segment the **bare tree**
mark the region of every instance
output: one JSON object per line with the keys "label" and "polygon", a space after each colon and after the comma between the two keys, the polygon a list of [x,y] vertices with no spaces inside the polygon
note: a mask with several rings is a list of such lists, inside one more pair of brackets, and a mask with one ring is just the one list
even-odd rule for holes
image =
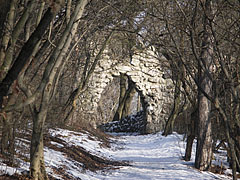
{"label": "bare tree", "polygon": [[[197,129],[198,145],[195,167],[205,170],[211,166],[212,130],[211,124],[215,116],[219,114],[225,127],[223,131],[227,140],[229,148],[228,156],[231,160],[233,171],[233,178],[236,179],[236,167],[239,166],[238,146],[237,133],[239,130],[239,114],[238,77],[239,71],[236,71],[237,64],[235,60],[237,56],[235,52],[239,52],[239,38],[236,31],[237,30],[236,23],[239,16],[236,8],[240,6],[238,1],[222,1],[215,3],[212,1],[192,1],[190,2],[173,0],[173,1],[152,2],[153,9],[147,13],[153,18],[148,22],[153,27],[147,26],[147,28],[153,37],[150,42],[164,55],[171,65],[180,60],[185,70],[186,74],[182,83],[182,93],[186,95],[190,93],[187,97],[192,107],[192,115],[196,117],[196,108],[193,108],[197,105],[199,122],[196,125],[193,121],[191,124],[192,129],[188,141],[192,143],[195,136],[195,132]],[[196,99],[195,89],[198,89],[199,95],[199,103],[194,102],[191,94],[195,94]],[[181,71],[176,70],[182,66],[177,65],[168,67],[179,76]],[[228,88],[222,88],[221,84],[225,83],[229,84]],[[189,158],[190,151],[185,155]],[[229,91],[226,95],[223,91]],[[190,144],[187,149],[191,149]],[[231,96],[230,100],[227,94]],[[157,28],[158,32],[154,32]],[[150,37],[149,33],[146,37]],[[224,94],[227,96],[222,98]],[[218,134],[221,132],[213,132]],[[157,21],[163,24],[156,23]],[[189,87],[190,91],[186,89]]]}
{"label": "bare tree", "polygon": [[[211,167],[212,153],[212,127],[210,115],[211,111],[211,102],[200,90],[199,93],[198,109],[199,117],[198,123],[197,146],[195,163],[195,167],[201,170],[207,170]],[[199,82],[198,82],[202,89],[208,96],[212,96],[212,81],[211,76],[213,69],[213,48],[211,40],[210,25],[210,19],[212,15],[211,2],[210,0],[205,1],[200,3],[204,12],[203,19],[203,30],[201,50],[200,58],[202,65],[199,69]]]}

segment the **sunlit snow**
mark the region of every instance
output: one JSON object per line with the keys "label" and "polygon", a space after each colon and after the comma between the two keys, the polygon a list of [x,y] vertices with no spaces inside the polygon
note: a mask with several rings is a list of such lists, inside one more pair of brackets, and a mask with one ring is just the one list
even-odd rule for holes
{"label": "sunlit snow", "polygon": [[[130,166],[123,166],[116,169],[94,172],[81,170],[75,161],[74,162],[66,158],[63,153],[47,148],[44,149],[45,153],[45,158],[47,170],[50,173],[55,177],[61,179],[61,177],[53,173],[51,167],[65,166],[67,172],[76,179],[89,180],[168,180],[198,180],[231,179],[231,177],[224,175],[214,174],[210,172],[202,172],[197,170],[193,167],[195,152],[194,154],[195,144],[193,148],[192,159],[189,163],[181,160],[184,153],[186,144],[183,140],[183,136],[175,133],[166,137],[162,136],[160,133],[145,135],[133,135],[121,134],[121,136],[114,134],[118,137],[114,141],[111,148],[104,148],[100,146],[101,142],[94,138],[88,138],[90,134],[86,133],[78,133],[67,130],[59,129],[50,131],[53,136],[59,136],[71,145],[75,145],[80,146],[96,155],[108,158],[113,160],[126,161],[130,162]],[[4,173],[12,174],[28,168],[29,164],[22,164],[21,168],[11,168],[2,163],[0,165],[0,171]],[[63,145],[52,142],[60,147]]]}
{"label": "sunlit snow", "polygon": [[184,155],[185,147],[185,142],[182,141],[182,135],[174,134],[167,137],[164,137],[159,133],[155,134],[146,135],[130,136],[122,136],[119,140],[120,144],[124,143],[123,149],[109,153],[113,158],[119,160],[127,160],[131,162],[131,166],[123,167],[118,170],[111,171],[105,174],[95,174],[88,178],[90,179],[119,180],[164,180],[168,179],[175,180],[179,180],[183,179],[188,180],[201,180],[224,179],[232,179],[226,176],[216,175],[212,173],[208,172],[201,172],[193,168],[193,161],[187,162],[180,159]]}

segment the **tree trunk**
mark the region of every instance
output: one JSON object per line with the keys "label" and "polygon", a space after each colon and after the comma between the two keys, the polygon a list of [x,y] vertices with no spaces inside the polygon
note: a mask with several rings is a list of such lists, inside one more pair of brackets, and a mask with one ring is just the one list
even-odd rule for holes
{"label": "tree trunk", "polygon": [[24,45],[21,50],[17,58],[5,77],[0,84],[0,108],[2,108],[2,104],[4,96],[8,94],[9,89],[13,83],[17,78],[19,74],[24,67],[29,61],[30,56],[31,56],[34,49],[37,44],[44,34],[47,28],[51,21],[55,16],[60,7],[59,7],[53,11],[51,8],[48,9],[38,26],[29,39]]}
{"label": "tree trunk", "polygon": [[42,81],[45,81],[44,88],[42,92],[42,97],[40,105],[39,112],[34,116],[33,121],[33,127],[31,144],[30,157],[30,174],[34,180],[43,180],[48,179],[45,168],[44,162],[43,139],[43,129],[46,118],[49,105],[55,95],[56,86],[57,86],[59,79],[61,73],[67,60],[64,59],[67,53],[72,39],[77,31],[77,28],[84,9],[87,3],[87,0],[80,1],[79,0],[76,7],[66,28],[61,38],[58,43],[58,44],[50,58],[44,72]]}
{"label": "tree trunk", "polygon": [[2,129],[1,146],[1,153],[10,159],[10,161],[13,160],[14,150],[14,137],[12,117],[11,113],[12,112],[8,113],[6,119],[3,120]]}
{"label": "tree trunk", "polygon": [[219,99],[217,98],[215,98],[215,100],[214,104],[216,108],[220,114],[222,116],[226,131],[225,129],[225,132],[229,148],[228,156],[229,156],[232,169],[233,180],[237,180],[237,174],[236,176],[237,166],[237,162],[238,160],[236,154],[235,147],[236,147],[233,139],[230,135],[231,129],[230,131],[229,121],[227,117],[226,113],[222,107],[220,105]]}
{"label": "tree trunk", "polygon": [[[210,116],[211,106],[211,102],[201,93],[199,94],[201,94],[199,98],[199,113],[198,130],[197,147],[195,163],[195,167],[201,170],[208,170],[211,164],[212,154],[212,133],[211,129],[212,129]],[[210,80],[206,78],[202,85],[203,90],[204,90],[209,93],[210,91],[211,85]]]}
{"label": "tree trunk", "polygon": [[126,85],[127,77],[126,75],[121,73],[120,76],[120,89],[119,104],[114,116],[113,121],[117,121],[121,120],[122,116],[122,112],[124,105],[124,97],[126,93],[127,83]]}
{"label": "tree trunk", "polygon": [[131,104],[134,96],[136,92],[135,85],[133,81],[129,79],[128,80],[128,89],[126,93],[126,98],[124,102],[124,106],[122,112],[122,118],[126,117],[126,116],[130,115],[131,111]]}
{"label": "tree trunk", "polygon": [[[4,18],[5,24],[5,26],[2,26],[1,29],[3,36],[1,36],[1,40],[0,55],[0,66],[2,70],[2,65],[4,62],[5,55],[9,41],[11,37],[11,33],[13,29],[14,23],[15,13],[16,9],[15,7],[17,3],[17,0],[12,0],[10,4],[5,4],[3,5],[10,6],[9,8],[9,12],[5,12],[7,13],[5,19],[6,17],[6,21]],[[3,79],[2,74],[2,72],[0,72],[0,82]],[[4,22],[0,22],[3,24],[4,24]],[[2,1],[1,4],[2,5]]]}
{"label": "tree trunk", "polygon": [[138,113],[141,109],[141,98],[139,94],[138,93],[137,102],[137,111]]}
{"label": "tree trunk", "polygon": [[[16,43],[21,32],[23,31],[25,25],[25,27],[27,27],[26,23],[29,19],[30,22],[29,16],[32,11],[35,4],[35,1],[33,0],[31,0],[28,5],[28,6],[14,28],[12,33],[11,35],[11,39],[9,44],[10,44],[7,49],[3,63],[0,72],[1,70],[1,80],[3,79],[11,66],[12,62],[13,64],[14,51],[16,44]],[[25,32],[25,35],[29,34]],[[30,26],[30,24],[28,25]],[[29,28],[30,31],[30,27]],[[28,36],[27,38],[29,38]]]}
{"label": "tree trunk", "polygon": [[240,136],[239,134],[236,138],[236,145],[237,143],[236,148],[236,154],[237,164],[236,162],[237,166],[237,170],[240,174]]}
{"label": "tree trunk", "polygon": [[43,128],[44,124],[47,114],[47,108],[44,108],[41,112],[36,114],[33,121],[33,126],[31,142],[30,155],[30,176],[35,180],[46,180],[48,179],[47,174],[45,169],[44,158],[44,153],[43,146],[44,148],[43,141]]}
{"label": "tree trunk", "polygon": [[[197,144],[195,164],[195,167],[201,170],[207,170],[211,167],[212,151],[212,128],[210,116],[211,108],[211,103],[209,99],[199,90],[199,99],[198,106],[199,116],[198,125]],[[201,88],[207,95],[211,97],[212,89],[212,83],[210,75],[212,70],[212,60],[213,50],[210,36],[211,28],[210,30],[209,20],[211,12],[210,3],[212,2],[209,0],[205,0],[203,6],[205,13],[203,19],[203,25],[204,29],[203,33],[202,46],[201,54],[200,56],[202,65],[200,69],[200,81],[199,83]]]}
{"label": "tree trunk", "polygon": [[[125,75],[121,74],[120,79],[120,91],[119,104],[116,112],[114,116],[113,121],[119,121],[123,118],[129,115],[130,113],[131,103],[135,93],[136,93],[135,86],[134,82],[129,78]],[[128,78],[128,88],[126,91],[126,78]]]}
{"label": "tree trunk", "polygon": [[[14,145],[15,144],[14,141],[15,137],[14,136],[15,130],[14,126],[13,113],[11,112],[7,112],[9,113],[5,113],[3,117],[2,115],[3,120],[2,129],[1,146],[1,153],[6,156],[9,160],[10,163],[13,163],[14,154],[15,150]],[[13,88],[13,90],[14,94],[10,95],[6,101],[4,104],[5,106],[5,103],[8,104],[16,104],[17,94]]]}
{"label": "tree trunk", "polygon": [[192,147],[195,137],[195,135],[191,134],[187,136],[187,143],[185,153],[184,160],[186,161],[190,161],[191,159]]}
{"label": "tree trunk", "polygon": [[[11,1],[1,0],[0,1],[0,9],[1,7],[0,16],[0,37],[2,37],[2,32],[4,28],[4,23],[6,19],[7,15],[8,14]],[[0,64],[1,66],[1,62],[0,60]]]}
{"label": "tree trunk", "polygon": [[174,103],[173,108],[171,114],[170,114],[168,119],[164,130],[163,135],[166,136],[172,133],[174,124],[179,112],[180,112],[181,99],[181,95],[180,90],[182,83],[180,78],[178,76],[177,78],[175,87],[174,98]]}
{"label": "tree trunk", "polygon": [[71,10],[72,0],[67,0],[67,4],[66,13],[66,23],[68,24],[70,20]]}
{"label": "tree trunk", "polygon": [[190,161],[191,157],[192,150],[192,146],[196,135],[196,119],[198,114],[197,109],[191,114],[190,131],[187,137],[187,143],[185,153],[184,160],[186,161]]}

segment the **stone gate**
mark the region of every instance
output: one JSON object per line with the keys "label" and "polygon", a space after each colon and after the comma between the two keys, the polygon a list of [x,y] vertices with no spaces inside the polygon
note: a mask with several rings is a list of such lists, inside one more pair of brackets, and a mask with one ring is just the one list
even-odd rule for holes
{"label": "stone gate", "polygon": [[83,93],[79,99],[79,105],[81,112],[85,112],[93,116],[89,116],[91,123],[95,126],[102,122],[96,122],[97,117],[93,117],[97,115],[96,110],[97,112],[98,103],[105,88],[110,84],[114,77],[120,76],[120,73],[124,73],[130,77],[133,82],[135,82],[137,90],[144,96],[144,101],[147,103],[146,108],[146,116],[147,122],[146,129],[147,133],[156,132],[162,130],[169,115],[170,111],[172,107],[174,87],[172,80],[166,76],[167,72],[165,68],[165,71],[158,57],[157,59],[154,51],[149,51],[133,55],[131,62],[119,62],[110,58],[109,56],[105,55],[99,62],[93,75],[90,80],[88,90],[84,93]]}

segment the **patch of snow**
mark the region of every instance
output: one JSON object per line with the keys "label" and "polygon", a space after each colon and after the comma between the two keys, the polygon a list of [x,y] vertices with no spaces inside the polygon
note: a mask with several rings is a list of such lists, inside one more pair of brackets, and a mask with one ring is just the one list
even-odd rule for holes
{"label": "patch of snow", "polygon": [[[74,145],[83,147],[85,150],[90,152],[96,155],[100,155],[106,157],[108,157],[108,151],[111,151],[107,148],[105,148],[101,147],[101,142],[99,141],[88,133],[89,132],[84,132],[84,133],[67,130],[57,128],[59,129],[53,130],[49,130],[53,137],[54,136],[58,137],[63,140],[67,142],[69,146]],[[91,137],[91,138],[88,137],[92,136]]]}
{"label": "patch of snow", "polygon": [[[185,147],[185,142],[181,141],[184,137],[175,133],[166,137],[161,136],[161,133],[156,134],[142,135],[134,136],[130,136],[126,135],[119,139],[120,144],[125,144],[123,149],[118,150],[110,153],[113,159],[120,160],[125,160],[130,161],[131,166],[124,166],[117,170],[112,170],[108,172],[96,174],[89,174],[90,177],[94,179],[115,180],[122,180],[120,179],[129,180],[164,180],[168,179],[175,180],[181,180],[185,179],[198,180],[229,179],[229,177],[222,175],[218,175],[208,172],[202,172],[197,170],[193,168],[194,161],[186,162],[180,159],[184,155]],[[195,156],[194,150],[192,154],[192,160]]]}
{"label": "patch of snow", "polygon": [[[201,172],[194,168],[194,163],[196,143],[194,143],[191,161],[187,162],[180,159],[184,156],[186,143],[183,140],[183,136],[175,133],[166,137],[162,136],[161,133],[144,135],[120,133],[120,134],[116,133],[112,135],[119,137],[113,139],[114,143],[111,148],[103,148],[100,141],[93,137],[89,138],[90,134],[83,132],[84,133],[60,129],[51,130],[51,134],[67,142],[69,146],[73,145],[80,146],[90,152],[97,155],[115,160],[124,161],[128,161],[131,166],[122,166],[117,169],[105,170],[94,172],[82,169],[82,164],[68,158],[61,152],[45,147],[44,149],[47,171],[56,178],[61,179],[59,175],[54,172],[54,168],[62,167],[73,179],[92,180],[165,180],[169,179],[174,180],[205,180],[222,179],[226,180],[232,178],[225,175],[214,174],[210,172]],[[2,162],[0,162],[0,169],[1,173],[7,173],[11,175],[16,172],[19,173],[24,170],[28,170],[29,163],[21,161],[21,168],[12,168],[7,166]],[[218,164],[222,161],[226,164],[226,159],[221,159],[222,152],[216,156],[214,163]],[[55,142],[50,142],[53,144],[62,147],[62,145]]]}

